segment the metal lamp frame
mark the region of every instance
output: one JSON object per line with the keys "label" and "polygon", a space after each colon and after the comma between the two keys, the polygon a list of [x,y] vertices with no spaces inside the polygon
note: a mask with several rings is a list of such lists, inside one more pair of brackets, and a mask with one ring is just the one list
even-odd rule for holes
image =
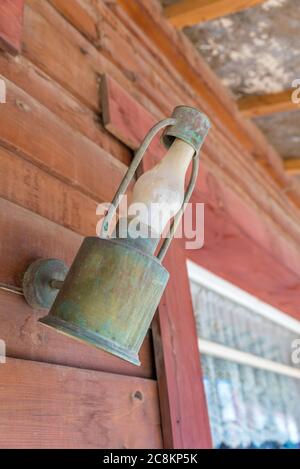
{"label": "metal lamp frame", "polygon": [[[178,121],[176,118],[167,118],[160,121],[151,128],[145,137],[139,148],[136,152],[130,165],[122,180],[118,189],[113,199],[105,217],[101,228],[100,237],[106,238],[107,236],[109,225],[120,203],[120,199],[126,192],[130,184],[139,165],[144,157],[146,152],[152,141],[159,131],[169,126],[176,125]],[[185,209],[185,206],[188,202],[195,186],[199,169],[199,150],[195,152],[193,158],[192,171],[189,183],[185,192],[183,204],[173,219],[168,233],[156,257],[161,261],[164,259],[181,219]]]}

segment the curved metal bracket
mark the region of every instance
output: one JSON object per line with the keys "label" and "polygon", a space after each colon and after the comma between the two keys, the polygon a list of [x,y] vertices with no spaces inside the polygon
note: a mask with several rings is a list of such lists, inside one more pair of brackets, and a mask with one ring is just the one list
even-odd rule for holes
{"label": "curved metal bracket", "polygon": [[144,139],[136,153],[112,201],[105,217],[101,228],[100,237],[104,238],[107,236],[109,225],[116,210],[119,204],[120,200],[120,196],[124,194],[128,188],[131,181],[151,142],[157,133],[162,129],[170,125],[174,125],[177,121],[173,118],[168,118],[162,120],[152,127]]}

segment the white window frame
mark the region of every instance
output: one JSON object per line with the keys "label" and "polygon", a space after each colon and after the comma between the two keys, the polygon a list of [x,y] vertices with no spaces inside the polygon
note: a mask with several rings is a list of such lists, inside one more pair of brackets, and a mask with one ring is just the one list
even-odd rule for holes
{"label": "white window frame", "polygon": [[[211,290],[251,310],[269,320],[281,326],[298,334],[300,339],[300,322],[279,310],[262,301],[229,282],[223,279],[191,261],[188,259],[187,264],[188,275],[190,280]],[[257,368],[300,379],[300,369],[269,360],[216,343],[199,338],[198,343],[199,349],[201,353]]]}

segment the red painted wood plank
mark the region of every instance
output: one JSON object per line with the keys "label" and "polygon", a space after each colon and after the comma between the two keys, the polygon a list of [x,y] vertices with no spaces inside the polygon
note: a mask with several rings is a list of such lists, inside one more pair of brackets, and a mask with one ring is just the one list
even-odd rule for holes
{"label": "red painted wood plank", "polygon": [[[118,83],[114,79],[107,75],[101,76],[101,103],[103,123],[105,128],[113,135],[133,150],[137,150],[147,133],[157,121],[151,113],[147,110],[140,103],[130,96],[128,92]],[[141,165],[142,169],[149,159],[153,164],[165,154],[165,149],[160,142],[160,133],[154,139],[148,149]]]}
{"label": "red painted wood plank", "polygon": [[[74,186],[98,202],[111,200],[127,168],[125,164],[116,159],[94,142],[74,129],[44,106],[5,78],[7,94],[7,101],[5,106],[0,106],[0,125],[1,129],[0,142],[3,146],[17,153],[56,177]],[[21,130],[16,133],[16,127]]]}
{"label": "red painted wood plank", "polygon": [[48,109],[51,113],[55,114],[71,127],[75,129],[83,135],[94,142],[103,149],[127,165],[131,159],[131,151],[127,148],[119,141],[115,139],[104,129],[99,120],[98,113],[91,110],[65,89],[52,79],[38,67],[24,57],[24,55],[20,55],[17,60],[13,57],[7,54],[0,53],[0,73],[5,82],[6,79],[22,90]]}
{"label": "red painted wood plank", "polygon": [[170,274],[169,283],[159,307],[159,312],[153,325],[153,334],[161,410],[163,426],[164,447],[171,448],[212,448],[210,428],[200,362],[200,356],[197,343],[197,336],[186,266],[186,254],[178,241],[174,241],[166,257],[165,266]]}
{"label": "red painted wood plank", "polygon": [[136,150],[140,144],[146,133],[156,122],[151,113],[146,110],[143,106],[133,99],[134,105],[132,103],[127,92],[113,79],[106,75],[101,76],[101,102],[103,122],[106,129],[132,149]]}
{"label": "red painted wood plank", "polygon": [[[300,320],[299,300],[300,296],[300,276],[298,276],[277,258],[275,234],[270,233],[270,243],[274,235],[274,251],[273,255],[249,237],[236,223],[228,211],[225,211],[223,206],[217,207],[206,202],[205,208],[205,241],[202,249],[186,251],[187,257],[203,267],[229,281],[265,302]],[[199,200],[206,201],[211,193],[205,192],[205,180],[201,177],[203,192],[195,194],[191,201],[195,203]],[[255,216],[244,206],[244,218],[248,217],[248,231],[255,229]],[[242,206],[235,205],[236,209],[242,210]],[[290,255],[285,250],[285,256]]]}
{"label": "red painted wood plank", "polygon": [[23,16],[24,0],[1,0],[0,5],[0,47],[14,55],[18,54],[20,52],[21,48],[22,20]]}
{"label": "red painted wood plank", "polygon": [[8,359],[6,364],[1,364],[0,403],[0,419],[1,423],[0,448],[76,448],[162,448],[162,442],[156,381],[151,380],[55,365],[23,360]]}

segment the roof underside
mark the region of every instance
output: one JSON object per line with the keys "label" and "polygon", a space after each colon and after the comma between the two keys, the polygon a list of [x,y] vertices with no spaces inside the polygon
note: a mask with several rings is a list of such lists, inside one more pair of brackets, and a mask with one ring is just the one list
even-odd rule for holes
{"label": "roof underside", "polygon": [[[300,78],[300,2],[293,0],[268,0],[260,5],[207,22],[184,28],[184,31],[204,58],[221,79],[224,85],[229,88],[236,99],[249,95],[263,95],[282,91],[291,88],[294,80]],[[300,157],[300,109],[256,118],[254,120],[283,158],[294,157]],[[181,0],[161,0],[164,6],[176,3]]]}

